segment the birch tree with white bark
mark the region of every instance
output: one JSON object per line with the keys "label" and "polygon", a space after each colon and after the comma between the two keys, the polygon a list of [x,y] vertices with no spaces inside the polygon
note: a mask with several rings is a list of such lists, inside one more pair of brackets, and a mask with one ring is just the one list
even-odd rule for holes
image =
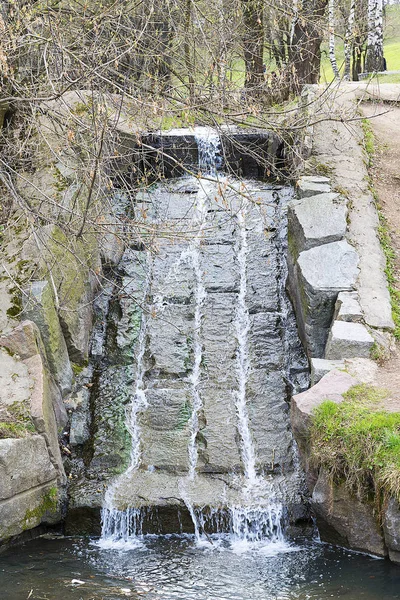
{"label": "birch tree with white bark", "polygon": [[344,52],[345,62],[343,80],[350,80],[351,64],[351,57],[353,44],[354,32],[354,25],[356,4],[356,0],[351,0],[350,8],[346,26],[344,41]]}
{"label": "birch tree with white bark", "polygon": [[378,72],[384,70],[383,43],[383,0],[368,0],[368,36],[367,49],[365,63],[365,72]]}
{"label": "birch tree with white bark", "polygon": [[339,79],[340,75],[338,67],[336,58],[335,45],[335,0],[329,0],[328,9],[329,33],[329,57],[331,65],[334,75],[335,79]]}

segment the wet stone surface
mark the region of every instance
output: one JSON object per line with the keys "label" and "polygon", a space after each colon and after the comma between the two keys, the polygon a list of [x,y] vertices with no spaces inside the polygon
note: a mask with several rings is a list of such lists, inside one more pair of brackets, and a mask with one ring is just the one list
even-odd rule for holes
{"label": "wet stone surface", "polygon": [[[308,385],[308,367],[297,335],[294,316],[285,292],[286,266],[283,259],[286,240],[285,206],[291,195],[290,190],[274,190],[254,182],[242,182],[239,194],[230,189],[239,183],[223,179],[219,186],[187,178],[158,185],[152,193],[140,193],[138,200],[147,207],[143,223],[155,230],[150,253],[126,250],[117,270],[117,282],[111,297],[103,357],[99,359],[90,400],[90,441],[85,441],[76,425],[76,452],[71,500],[74,507],[98,506],[110,476],[124,471],[132,458],[129,432],[125,422],[136,394],[138,377],[143,379],[140,391],[142,404],[135,419],[140,455],[138,467],[116,480],[114,494],[122,508],[144,502],[147,506],[158,505],[163,492],[158,484],[158,477],[166,478],[164,487],[172,486],[171,495],[181,495],[178,479],[188,478],[191,444],[195,451],[195,470],[199,474],[196,503],[202,505],[202,487],[218,506],[224,502],[223,496],[236,488],[231,474],[244,472],[243,441],[238,419],[238,396],[241,383],[239,364],[240,347],[244,350],[248,364],[245,385],[249,430],[256,457],[256,468],[260,474],[295,472],[287,402],[292,388],[299,392]],[[237,323],[240,318],[248,319],[248,330]],[[244,300],[244,314],[240,317],[240,295]],[[100,485],[93,493],[96,477]],[[223,482],[211,479],[224,476]],[[195,414],[193,406],[200,401]]]}

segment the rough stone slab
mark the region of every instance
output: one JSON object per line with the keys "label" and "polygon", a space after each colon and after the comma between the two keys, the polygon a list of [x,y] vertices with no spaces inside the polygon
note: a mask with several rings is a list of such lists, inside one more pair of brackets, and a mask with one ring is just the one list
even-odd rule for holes
{"label": "rough stone slab", "polygon": [[312,415],[316,408],[325,400],[330,400],[340,404],[343,400],[343,394],[359,382],[353,377],[345,372],[334,370],[329,372],[315,385],[308,390],[297,395],[293,396],[291,404],[291,419],[292,427],[296,437],[299,436],[304,438],[308,433]]}
{"label": "rough stone slab", "polygon": [[360,302],[365,318],[365,322],[372,327],[384,329],[394,329],[390,299],[385,272],[386,262],[377,234],[378,224],[375,205],[372,196],[368,195],[359,195],[357,203],[352,210],[352,215],[349,227],[349,237],[356,245],[360,258],[360,273],[358,289],[360,298]]}
{"label": "rough stone slab", "polygon": [[345,368],[345,364],[343,360],[329,360],[316,358],[312,358],[310,362],[311,362],[311,385],[313,386],[319,382],[326,374],[333,370],[342,370]]}
{"label": "rough stone slab", "polygon": [[235,263],[235,257],[232,245],[223,245],[211,244],[204,247],[201,258],[201,268],[204,274],[204,285],[207,292],[234,292],[239,290],[239,279]]}
{"label": "rough stone slab", "polygon": [[321,470],[313,492],[311,501],[317,520],[318,529],[322,540],[327,542],[344,546],[357,550],[374,554],[380,556],[388,556],[382,532],[377,519],[374,503],[361,502],[355,497],[350,494],[344,485],[332,485],[326,473]]}
{"label": "rough stone slab", "polygon": [[306,182],[300,179],[297,186],[297,194],[299,198],[304,198],[318,194],[329,192],[331,191],[331,186],[327,183],[318,183],[307,181]]}
{"label": "rough stone slab", "polygon": [[166,373],[185,374],[190,364],[191,340],[193,333],[194,316],[192,307],[184,305],[172,304],[164,307],[162,311],[153,318],[148,321],[148,328],[149,346],[150,352],[154,361],[154,368]]}
{"label": "rough stone slab", "polygon": [[354,289],[358,273],[358,256],[354,248],[345,241],[339,241],[312,248],[300,254],[295,268],[289,280],[289,288],[296,310],[300,334],[310,356],[319,358],[323,357],[326,343],[334,311],[334,306],[339,292]]}
{"label": "rough stone slab", "polygon": [[0,439],[0,501],[14,496],[29,489],[34,488],[55,479],[57,475],[56,471],[50,460],[49,455],[45,441],[43,437],[38,435],[34,435],[19,439]]}
{"label": "rough stone slab", "polygon": [[40,331],[35,323],[28,320],[26,320],[16,327],[9,333],[0,337],[0,345],[6,347],[14,353],[18,354],[21,359],[24,360],[32,356],[37,354],[40,350],[44,349],[40,335]]}
{"label": "rough stone slab", "polygon": [[347,225],[346,219],[348,210],[347,212],[346,200],[336,193],[323,193],[297,200],[291,201],[288,205],[288,236],[290,249],[294,259],[303,251],[320,245],[342,240],[345,236]]}
{"label": "rough stone slab", "polygon": [[30,402],[31,414],[36,429],[45,439],[51,460],[58,473],[59,480],[65,483],[65,474],[59,447],[58,438],[58,430],[56,418],[56,413],[61,427],[67,422],[67,415],[63,405],[60,393],[56,385],[50,378],[47,373],[40,355],[37,355],[25,360],[30,375],[34,383],[31,394]]}
{"label": "rough stone slab", "polygon": [[61,514],[59,509],[54,504],[54,509],[46,510],[45,506],[48,501],[49,494],[53,494],[57,484],[57,480],[55,479],[38,487],[36,487],[28,490],[14,497],[0,502],[0,541],[4,541],[25,531],[36,527],[42,523],[53,524],[61,521]]}
{"label": "rough stone slab", "polygon": [[400,510],[399,503],[393,498],[391,498],[384,513],[383,526],[385,541],[388,548],[390,559],[394,562],[400,563]]}
{"label": "rough stone slab", "polygon": [[70,435],[69,439],[71,446],[75,446],[82,445],[90,439],[90,412],[89,407],[90,393],[87,388],[83,388],[75,394],[76,407],[71,416]]}
{"label": "rough stone slab", "polygon": [[60,388],[63,397],[71,391],[73,378],[73,374],[68,354],[67,346],[64,338],[55,306],[55,302],[53,292],[48,281],[36,281],[31,284],[29,288],[23,296],[24,300],[24,315],[36,324],[39,329],[44,345],[47,359],[51,372]]}
{"label": "rough stone slab", "polygon": [[315,175],[311,175],[307,176],[302,176],[301,178],[301,182],[323,184],[328,184],[330,183],[330,179],[328,177]]}
{"label": "rough stone slab", "polygon": [[335,307],[335,314],[334,319],[340,321],[345,321],[350,322],[359,323],[363,321],[363,316],[361,307],[359,301],[359,297],[357,292],[343,292],[338,295],[338,298]]}
{"label": "rough stone slab", "polygon": [[71,360],[81,365],[87,362],[89,347],[89,340],[92,323],[93,307],[92,308],[93,293],[96,288],[98,280],[94,273],[101,273],[101,263],[97,237],[88,235],[85,239],[85,243],[68,239],[64,232],[57,225],[47,225],[37,230],[35,237],[31,236],[25,243],[23,248],[22,257],[34,263],[38,261],[38,253],[41,259],[40,270],[43,279],[49,279],[49,264],[51,268],[51,275],[57,291],[60,308],[58,314],[61,326]]}
{"label": "rough stone slab", "polygon": [[356,357],[369,358],[371,349],[374,343],[374,339],[370,334],[365,326],[359,323],[351,323],[344,321],[334,321],[333,325],[329,334],[326,349],[325,357],[330,360],[337,360]]}
{"label": "rough stone slab", "polygon": [[22,403],[29,400],[31,393],[30,389],[33,384],[26,365],[17,356],[11,356],[5,348],[0,348],[0,404],[9,406],[17,402]]}
{"label": "rough stone slab", "polygon": [[107,225],[107,231],[99,240],[100,255],[103,262],[108,266],[115,266],[119,264],[124,252],[124,242],[118,233],[118,228],[121,232],[123,229],[123,224],[118,218],[110,214],[105,220],[112,223],[112,225]]}
{"label": "rough stone slab", "polygon": [[358,257],[357,253],[352,246],[345,241],[340,241],[313,248],[300,254],[298,262],[302,276],[313,289],[320,290],[334,291],[336,294],[340,291],[351,290],[355,283],[358,273]]}

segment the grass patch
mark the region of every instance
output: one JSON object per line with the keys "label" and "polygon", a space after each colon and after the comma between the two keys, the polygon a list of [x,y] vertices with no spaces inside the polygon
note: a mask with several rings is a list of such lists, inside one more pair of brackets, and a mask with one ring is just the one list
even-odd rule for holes
{"label": "grass patch", "polygon": [[314,465],[325,469],[333,482],[338,484],[345,483],[349,490],[361,499],[369,499],[376,497],[380,500],[389,495],[400,501],[400,413],[392,413],[382,410],[379,403],[387,394],[385,390],[364,384],[354,386],[344,395],[345,399],[340,405],[326,399],[315,411],[310,434],[311,456]]}

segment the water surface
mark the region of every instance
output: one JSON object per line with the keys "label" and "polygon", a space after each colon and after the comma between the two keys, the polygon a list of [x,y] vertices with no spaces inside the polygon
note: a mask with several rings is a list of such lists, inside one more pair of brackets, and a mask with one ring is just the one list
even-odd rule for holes
{"label": "water surface", "polygon": [[[286,547],[286,552],[276,553],[266,545],[260,548],[240,553],[240,548],[232,549],[224,539],[214,540],[212,549],[208,543],[201,547],[195,545],[193,536],[176,536],[154,537],[148,536],[143,544],[129,550],[101,549],[93,541],[82,539],[38,539],[0,555],[0,598],[7,600],[112,600],[124,598],[156,600],[322,600],[333,598],[343,598],[347,600],[385,600],[400,599],[400,568],[386,560],[381,560],[318,543],[303,541],[296,546]],[[73,579],[83,583],[72,583]]]}

